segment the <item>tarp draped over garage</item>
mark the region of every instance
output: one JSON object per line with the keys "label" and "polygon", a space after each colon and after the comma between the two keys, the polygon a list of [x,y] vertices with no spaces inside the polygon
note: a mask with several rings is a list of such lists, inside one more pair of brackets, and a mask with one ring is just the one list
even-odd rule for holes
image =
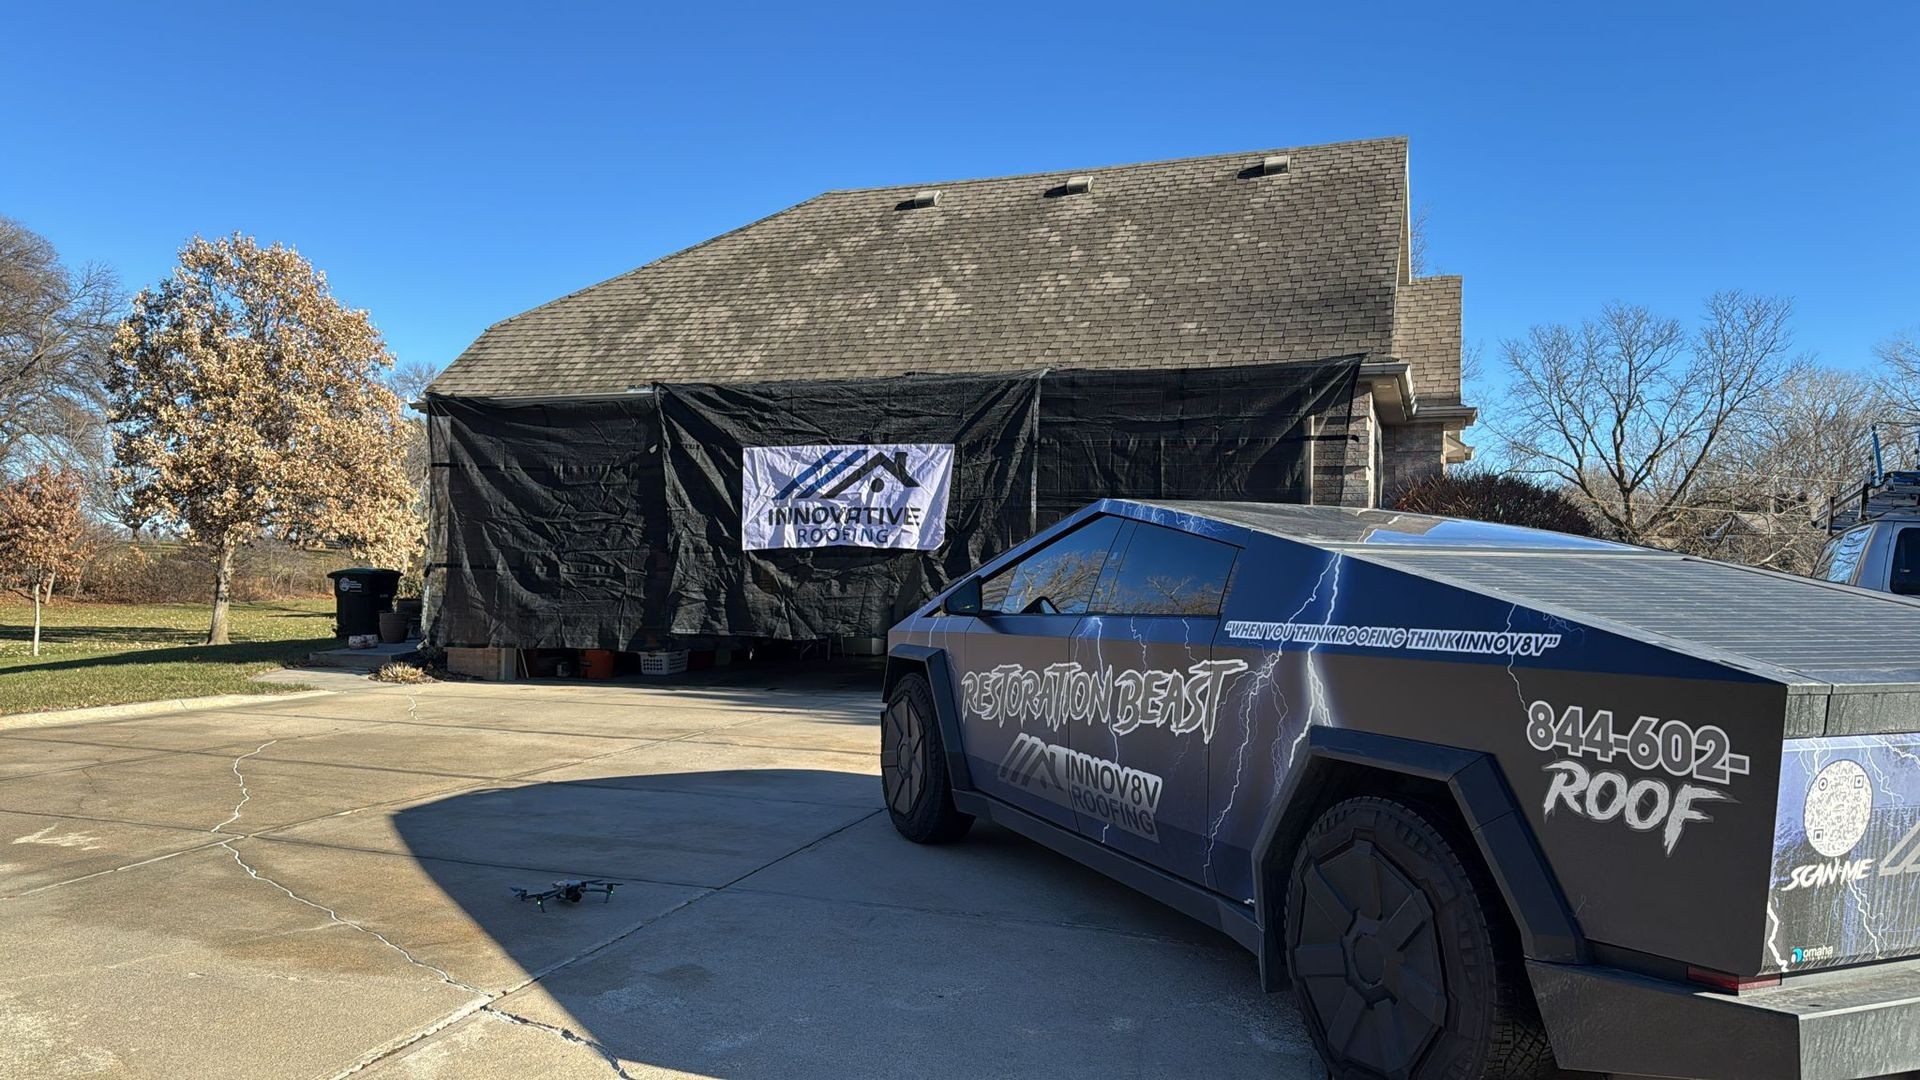
{"label": "tarp draped over garage", "polygon": [[[671,526],[668,542],[673,569],[664,622],[674,634],[737,634],[799,640],[882,633],[927,595],[1018,540],[1031,525],[1034,426],[1042,379],[1033,374],[1009,377],[929,376],[857,381],[807,381],[741,385],[662,385],[657,395],[667,446],[666,500]],[[742,458],[745,447],[820,444],[941,443],[954,445],[954,468],[945,543],[939,551],[901,551],[845,546],[742,551]]]}
{"label": "tarp draped over garage", "polygon": [[427,584],[433,595],[433,640],[444,644],[633,649],[659,609],[666,585],[664,558],[667,530],[657,407],[649,394],[558,403],[440,397],[428,398],[432,459],[432,563]]}
{"label": "tarp draped over garage", "polygon": [[[1332,493],[1314,478],[1315,452],[1344,455],[1359,360],[1204,369],[1036,372],[1002,376],[904,376],[880,380],[798,381],[745,385],[667,384],[620,398],[527,400],[429,397],[434,474],[433,641],[444,644],[637,649],[652,635],[765,637],[797,640],[878,634],[924,598],[1036,530],[1099,496],[1303,502]],[[742,463],[748,447],[948,443],[955,448],[944,544],[932,551],[837,547],[743,550]]]}
{"label": "tarp draped over garage", "polygon": [[[1358,370],[1357,358],[1334,362],[1168,370],[1054,372],[1046,376],[1040,425],[1040,525],[1050,524],[1095,499],[1114,496],[1159,499],[1244,500],[1303,503],[1311,501],[1313,456],[1307,447],[1324,441],[1336,455],[1343,449]],[[1325,439],[1316,439],[1311,424],[1323,424]]]}

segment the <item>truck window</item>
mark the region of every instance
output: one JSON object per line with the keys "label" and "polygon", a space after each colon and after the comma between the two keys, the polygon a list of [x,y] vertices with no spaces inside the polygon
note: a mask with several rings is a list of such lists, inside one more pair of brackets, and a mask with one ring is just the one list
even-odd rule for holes
{"label": "truck window", "polygon": [[1905,595],[1920,595],[1920,526],[1910,526],[1901,529],[1894,549],[1889,589],[1893,593]]}
{"label": "truck window", "polygon": [[1812,576],[1836,583],[1851,583],[1871,531],[1870,524],[1854,528],[1829,541],[1815,565]]}
{"label": "truck window", "polygon": [[1217,616],[1239,548],[1175,529],[1140,522],[1105,580],[1094,610],[1127,615]]}
{"label": "truck window", "polygon": [[1090,598],[1122,521],[1116,517],[1100,517],[1032,552],[982,582],[982,610],[1000,614],[1078,614],[1087,611]]}

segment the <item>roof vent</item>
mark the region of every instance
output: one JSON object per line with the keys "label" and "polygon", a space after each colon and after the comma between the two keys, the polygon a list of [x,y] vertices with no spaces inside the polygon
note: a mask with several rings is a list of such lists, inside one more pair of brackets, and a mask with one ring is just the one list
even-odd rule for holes
{"label": "roof vent", "polygon": [[1065,195],[1084,194],[1090,192],[1091,180],[1090,175],[1076,175],[1068,178],[1061,187],[1061,194]]}
{"label": "roof vent", "polygon": [[942,193],[938,190],[931,189],[915,192],[912,197],[901,204],[901,209],[934,207],[938,204]]}
{"label": "roof vent", "polygon": [[1283,155],[1270,155],[1264,158],[1259,170],[1259,175],[1266,176],[1283,175],[1289,172],[1289,156]]}

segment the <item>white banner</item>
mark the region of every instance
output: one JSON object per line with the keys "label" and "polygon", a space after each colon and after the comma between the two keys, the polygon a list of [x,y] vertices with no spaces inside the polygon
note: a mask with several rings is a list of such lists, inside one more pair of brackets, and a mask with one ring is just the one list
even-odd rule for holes
{"label": "white banner", "polygon": [[944,543],[954,452],[952,444],[878,444],[870,445],[823,445],[745,448],[741,505],[744,550],[838,546],[932,550]]}

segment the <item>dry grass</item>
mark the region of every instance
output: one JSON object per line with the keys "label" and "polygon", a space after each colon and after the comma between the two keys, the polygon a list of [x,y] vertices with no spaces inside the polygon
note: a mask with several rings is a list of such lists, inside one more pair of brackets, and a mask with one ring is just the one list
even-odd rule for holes
{"label": "dry grass", "polygon": [[432,675],[423,667],[406,663],[388,663],[381,666],[371,677],[377,681],[404,684],[418,684],[436,681]]}

